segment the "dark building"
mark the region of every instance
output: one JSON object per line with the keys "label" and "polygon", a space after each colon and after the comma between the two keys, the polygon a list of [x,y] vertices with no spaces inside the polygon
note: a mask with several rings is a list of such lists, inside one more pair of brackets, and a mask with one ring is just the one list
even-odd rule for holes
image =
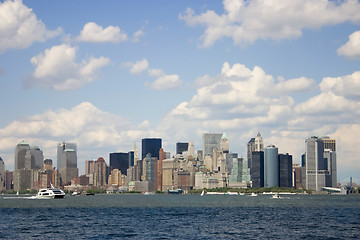
{"label": "dark building", "polygon": [[282,187],[292,187],[292,155],[289,155],[288,152],[285,156],[285,154],[280,154],[278,155],[279,163],[279,186]]}
{"label": "dark building", "polygon": [[251,159],[252,157],[251,166],[251,175],[252,187],[255,188],[259,188],[264,187],[264,153],[263,151],[259,151],[257,152],[252,152],[252,154]]}
{"label": "dark building", "polygon": [[144,138],[146,139],[142,139],[142,159],[145,159],[147,154],[150,153],[151,155],[151,157],[157,157],[155,158],[159,159],[159,152],[161,147],[162,149],[162,140],[158,138]]}
{"label": "dark building", "polygon": [[247,153],[248,165],[251,170],[252,155],[252,152],[255,151],[255,138],[251,138],[247,144]]}
{"label": "dark building", "polygon": [[119,169],[123,175],[127,175],[127,170],[131,165],[131,163],[133,167],[134,163],[134,152],[125,153],[119,152],[117,153],[110,153],[110,165],[111,169],[110,172],[113,169]]}
{"label": "dark building", "polygon": [[177,142],[179,143],[176,143],[176,154],[181,154],[186,151],[188,151],[188,143],[181,142]]}

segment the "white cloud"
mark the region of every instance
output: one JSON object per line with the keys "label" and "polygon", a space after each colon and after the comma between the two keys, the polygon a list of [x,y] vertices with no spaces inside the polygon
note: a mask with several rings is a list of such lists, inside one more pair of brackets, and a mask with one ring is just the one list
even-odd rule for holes
{"label": "white cloud", "polygon": [[155,90],[164,90],[177,88],[182,85],[182,81],[179,76],[175,74],[169,75],[168,75],[161,69],[149,68],[149,64],[147,60],[143,59],[144,60],[138,61],[135,63],[128,62],[122,65],[129,68],[130,73],[135,74],[140,74],[145,71],[147,70],[147,75],[152,77],[156,77],[155,81],[151,82],[146,82],[145,85]]}
{"label": "white cloud", "polygon": [[182,83],[182,82],[179,76],[177,75],[163,75],[158,78],[153,82],[152,82],[150,86],[154,89],[157,90],[162,90],[171,89],[179,87]]}
{"label": "white cloud", "polygon": [[133,41],[135,42],[139,42],[140,38],[145,35],[145,34],[143,30],[139,30],[135,32],[133,37]]}
{"label": "white cloud", "polygon": [[342,55],[346,57],[351,59],[352,58],[356,59],[360,58],[360,31],[356,31],[349,36],[349,41],[344,45],[340,47],[337,51],[339,55]]}
{"label": "white cloud", "polygon": [[77,50],[76,48],[66,44],[61,45],[58,45],[46,50],[38,55],[31,58],[31,63],[35,66],[35,70],[27,83],[29,86],[40,85],[46,88],[50,88],[56,90],[67,90],[80,88],[85,84],[93,81],[98,78],[98,70],[110,62],[109,58],[102,57],[98,58],[90,57],[87,61],[83,60],[80,64],[75,62]]}
{"label": "white cloud", "polygon": [[356,0],[348,0],[343,2],[333,1],[291,0],[269,1],[254,0],[252,1],[240,0],[224,0],[223,2],[225,13],[218,14],[212,10],[208,10],[200,15],[196,15],[192,9],[187,9],[184,13],[179,15],[179,18],[183,20],[190,26],[201,25],[205,25],[206,29],[202,37],[202,46],[207,48],[222,38],[229,37],[233,39],[235,45],[243,45],[250,44],[259,39],[271,39],[275,40],[296,38],[302,35],[303,29],[317,29],[325,26],[338,24],[349,21],[356,23],[360,23],[360,3]]}
{"label": "white cloud", "polygon": [[122,42],[127,40],[127,34],[121,31],[119,27],[115,26],[109,26],[105,28],[93,22],[88,22],[90,23],[85,24],[80,34],[76,39],[79,41],[86,42],[94,42],[98,43],[109,42],[117,43]]}
{"label": "white cloud", "polygon": [[131,72],[129,73],[136,74],[140,74],[148,68],[148,64],[149,65],[147,60],[145,59],[144,59],[140,61],[135,62],[137,63],[132,64],[132,65],[129,71]]}
{"label": "white cloud", "polygon": [[53,31],[48,30],[43,22],[37,18],[35,14],[31,9],[24,5],[21,0],[16,0],[14,1],[8,1],[0,2],[0,53],[5,51],[9,49],[20,49],[29,47],[32,43],[37,42],[43,42],[50,38],[54,37],[58,35],[62,32],[61,27]]}
{"label": "white cloud", "polygon": [[137,129],[131,125],[129,120],[111,113],[105,112],[99,109],[89,102],[84,102],[70,109],[49,110],[43,113],[27,117],[21,120],[14,121],[0,130],[1,139],[0,151],[6,154],[5,160],[7,165],[7,170],[12,165],[14,150],[15,146],[23,139],[32,145],[38,145],[44,152],[45,158],[52,158],[56,163],[56,144],[63,141],[76,142],[79,150],[78,157],[78,168],[84,168],[84,161],[101,156],[107,158],[109,153],[119,150],[124,151],[129,151],[135,141],[148,132],[146,124],[142,124],[142,130],[136,133]]}
{"label": "white cloud", "polygon": [[343,96],[351,98],[354,97],[360,97],[360,71],[357,71],[352,74],[338,77],[330,77],[324,78],[320,84],[321,91],[324,92],[332,92],[337,95],[339,96]]}

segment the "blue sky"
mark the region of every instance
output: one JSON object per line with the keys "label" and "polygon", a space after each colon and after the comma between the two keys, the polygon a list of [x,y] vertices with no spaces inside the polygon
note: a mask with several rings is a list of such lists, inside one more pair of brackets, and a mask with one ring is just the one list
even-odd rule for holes
{"label": "blue sky", "polygon": [[56,160],[56,144],[63,141],[78,142],[78,165],[82,173],[84,161],[104,157],[107,161],[109,152],[130,150],[136,141],[139,149],[143,137],[161,137],[166,151],[174,152],[176,141],[194,141],[196,150],[201,148],[201,135],[205,132],[227,132],[231,150],[245,156],[246,142],[260,131],[266,144],[278,145],[280,152],[293,154],[294,162],[299,164],[306,137],[327,135],[337,140],[338,181],[350,176],[360,179],[360,167],[358,154],[360,127],[360,1],[352,0],[339,2],[315,1],[148,1],[0,1],[0,96],[3,106],[0,115],[0,152],[7,169],[14,169],[14,147],[23,139],[43,149],[45,158]]}

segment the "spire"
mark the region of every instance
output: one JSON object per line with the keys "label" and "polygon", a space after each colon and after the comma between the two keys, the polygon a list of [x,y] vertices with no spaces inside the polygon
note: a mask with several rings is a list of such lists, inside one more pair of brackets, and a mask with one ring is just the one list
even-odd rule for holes
{"label": "spire", "polygon": [[227,135],[224,131],[223,134],[221,138],[222,139],[228,139]]}

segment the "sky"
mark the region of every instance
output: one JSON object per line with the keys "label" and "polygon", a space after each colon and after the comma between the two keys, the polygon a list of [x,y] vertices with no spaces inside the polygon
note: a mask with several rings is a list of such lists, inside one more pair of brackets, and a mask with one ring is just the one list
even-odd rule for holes
{"label": "sky", "polygon": [[92,0],[36,1],[0,1],[0,102],[0,156],[4,159],[6,169],[14,170],[14,151],[17,144],[23,140],[43,150],[44,157],[52,159],[56,166],[56,145],[61,142],[75,142],[78,146],[78,168],[84,174],[84,161],[103,157],[108,162],[110,152],[129,152],[135,143],[141,153],[141,138],[162,138],[164,150],[174,154],[176,142],[193,142],[196,150],[202,148],[201,139],[204,132],[227,133],[231,151],[246,157],[246,143],[260,131],[266,146],[272,144],[279,148],[279,152],[293,154],[293,163],[299,163],[305,148],[305,139],[314,136],[329,136],[337,141],[338,181],[350,177],[360,179],[359,135],[360,127],[360,2],[356,0],[339,1],[313,0],[244,1],[238,0],[210,1],[201,0],[167,1],[163,0],[105,1]]}

